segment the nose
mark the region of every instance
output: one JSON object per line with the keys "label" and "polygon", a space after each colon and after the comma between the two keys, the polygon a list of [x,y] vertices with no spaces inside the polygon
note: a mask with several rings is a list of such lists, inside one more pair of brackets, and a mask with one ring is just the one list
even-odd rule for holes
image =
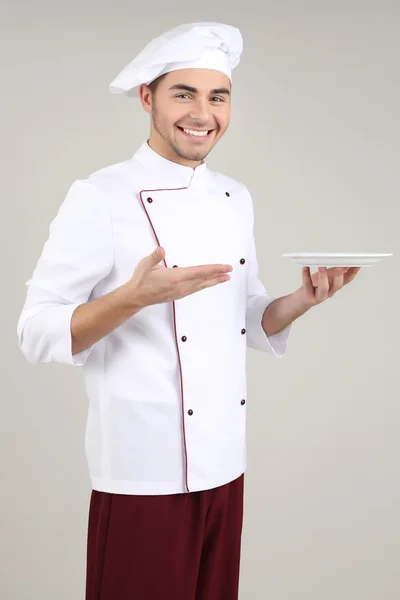
{"label": "nose", "polygon": [[198,126],[203,125],[208,122],[210,114],[210,108],[207,100],[198,98],[191,106],[190,110],[189,115],[194,121],[199,121]]}

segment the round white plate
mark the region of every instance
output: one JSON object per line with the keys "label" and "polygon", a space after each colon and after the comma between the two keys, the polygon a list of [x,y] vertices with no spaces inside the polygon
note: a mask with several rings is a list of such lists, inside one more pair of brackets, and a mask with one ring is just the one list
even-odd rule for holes
{"label": "round white plate", "polygon": [[281,255],[284,257],[290,258],[302,266],[335,267],[360,267],[371,266],[382,260],[386,257],[393,256],[389,253],[333,253],[288,253]]}

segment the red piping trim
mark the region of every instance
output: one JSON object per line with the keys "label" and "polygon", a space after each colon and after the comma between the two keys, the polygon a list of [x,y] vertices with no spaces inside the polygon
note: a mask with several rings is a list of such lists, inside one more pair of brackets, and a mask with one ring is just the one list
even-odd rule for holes
{"label": "red piping trim", "polygon": [[[175,340],[178,358],[179,370],[180,374],[181,394],[182,421],[184,445],[185,463],[185,481],[187,492],[190,492],[188,484],[188,461],[185,426],[184,413],[185,408],[183,383],[182,368],[181,360],[177,335],[176,314],[175,301],[172,301],[173,315],[174,328]],[[183,188],[164,189],[142,190],[140,192],[140,199],[144,210],[146,214],[158,246],[161,246],[160,242],[150,217],[144,203],[142,195],[145,193],[168,191],[177,191],[187,189],[189,187],[181,187]],[[164,257],[163,261],[166,267],[168,266]]]}

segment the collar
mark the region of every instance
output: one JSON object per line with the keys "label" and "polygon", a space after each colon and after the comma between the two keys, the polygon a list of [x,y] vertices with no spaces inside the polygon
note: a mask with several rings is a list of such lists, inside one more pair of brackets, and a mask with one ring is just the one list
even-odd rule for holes
{"label": "collar", "polygon": [[202,181],[205,177],[207,171],[207,167],[205,161],[194,169],[191,167],[182,165],[169,160],[163,157],[150,148],[148,142],[144,142],[134,155],[133,160],[137,162],[147,169],[152,170],[156,180],[173,187],[190,187]]}

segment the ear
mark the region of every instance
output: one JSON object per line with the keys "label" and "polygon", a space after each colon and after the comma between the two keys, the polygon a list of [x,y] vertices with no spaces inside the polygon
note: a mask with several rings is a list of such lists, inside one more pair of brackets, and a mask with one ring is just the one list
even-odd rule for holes
{"label": "ear", "polygon": [[146,84],[142,84],[140,87],[139,92],[141,102],[144,109],[147,113],[151,113],[152,109],[153,100],[152,93],[150,89]]}

